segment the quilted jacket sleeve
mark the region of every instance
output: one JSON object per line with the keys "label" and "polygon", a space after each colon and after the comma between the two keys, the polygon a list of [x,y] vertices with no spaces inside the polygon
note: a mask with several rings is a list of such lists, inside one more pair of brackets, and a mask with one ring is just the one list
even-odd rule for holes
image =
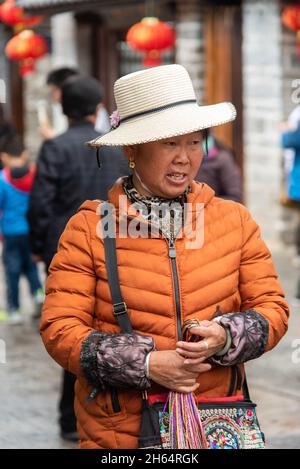
{"label": "quilted jacket sleeve", "polygon": [[85,212],[80,211],[70,219],[60,239],[57,253],[54,257],[50,267],[50,273],[46,285],[46,298],[43,309],[40,331],[45,347],[54,360],[66,369],[77,375],[83,375],[80,366],[80,353],[82,342],[91,332],[94,312],[96,279],[91,251],[90,234]]}
{"label": "quilted jacket sleeve", "polygon": [[274,266],[272,260],[270,252],[265,243],[261,238],[260,229],[256,222],[254,221],[249,212],[244,206],[240,205],[240,209],[243,231],[242,252],[240,266],[239,287],[242,303],[241,310],[243,311],[252,309],[264,317],[269,322],[269,333],[266,346],[265,351],[272,349],[280,340],[287,330],[287,325],[289,313],[289,309]]}

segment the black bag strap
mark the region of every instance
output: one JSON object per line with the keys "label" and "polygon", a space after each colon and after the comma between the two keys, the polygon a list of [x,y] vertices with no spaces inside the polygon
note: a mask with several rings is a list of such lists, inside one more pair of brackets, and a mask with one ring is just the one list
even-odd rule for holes
{"label": "black bag strap", "polygon": [[[243,395],[244,395],[244,399],[247,400],[251,401],[248,385],[247,381],[246,372],[246,370],[244,374],[244,379],[242,387]],[[240,367],[237,364],[237,369],[240,374],[241,372]],[[242,380],[242,377],[241,378]]]}
{"label": "black bag strap", "polygon": [[[116,238],[114,237],[105,236],[104,225],[104,217],[101,217],[104,235],[105,264],[112,301],[113,313],[120,327],[122,332],[131,333],[133,329],[128,315],[126,303],[124,301],[121,293],[118,273],[117,258]],[[108,202],[103,202],[107,217],[111,217],[111,210]]]}
{"label": "black bag strap", "polygon": [[230,383],[229,388],[227,393],[227,397],[229,397],[233,395],[236,384],[236,381],[237,371],[235,366],[232,366],[231,369]]}
{"label": "black bag strap", "polygon": [[237,390],[241,389],[243,393],[244,399],[248,401],[251,401],[247,382],[246,373],[246,371],[244,375],[244,380],[242,383],[242,375],[241,370],[239,365],[233,365],[231,368],[231,376],[229,389],[227,395],[227,397],[231,396],[236,388],[236,390]]}

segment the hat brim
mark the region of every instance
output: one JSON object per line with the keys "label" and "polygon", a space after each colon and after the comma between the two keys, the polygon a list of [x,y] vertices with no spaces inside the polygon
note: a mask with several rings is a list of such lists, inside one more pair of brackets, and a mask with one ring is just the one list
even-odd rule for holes
{"label": "hat brim", "polygon": [[133,118],[120,124],[117,128],[112,130],[106,134],[87,143],[90,147],[109,146],[124,146],[145,143],[185,134],[220,125],[233,121],[236,117],[236,110],[233,104],[229,102],[225,102],[212,105],[200,106],[196,104],[187,104],[166,109],[162,111],[156,112]]}

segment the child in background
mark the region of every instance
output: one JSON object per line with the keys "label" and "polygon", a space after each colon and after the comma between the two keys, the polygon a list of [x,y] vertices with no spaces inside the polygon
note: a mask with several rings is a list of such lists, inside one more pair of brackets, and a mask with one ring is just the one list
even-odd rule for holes
{"label": "child in background", "polygon": [[44,295],[36,264],[32,261],[29,240],[29,228],[27,220],[27,214],[30,191],[33,183],[35,172],[35,166],[29,163],[27,154],[19,138],[12,127],[8,124],[4,132],[3,128],[0,137],[0,155],[3,167],[0,173],[0,226],[3,239],[3,261],[6,280],[7,296],[7,311],[1,313],[1,320],[6,319],[11,323],[22,323],[22,317],[20,312],[19,289],[19,281],[22,274],[27,277],[35,304],[34,316],[39,315],[43,303]]}

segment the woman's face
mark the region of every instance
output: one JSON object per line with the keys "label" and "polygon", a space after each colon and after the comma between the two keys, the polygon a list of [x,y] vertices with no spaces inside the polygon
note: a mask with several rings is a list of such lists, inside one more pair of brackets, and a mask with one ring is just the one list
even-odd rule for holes
{"label": "woman's face", "polygon": [[[143,195],[154,195],[170,199],[182,194],[195,177],[203,158],[202,145],[202,135],[200,131],[134,146],[124,148],[126,155],[130,160],[135,162],[134,176],[134,183],[138,191]],[[150,190],[146,191],[145,186]],[[144,183],[140,183],[139,179]]]}

